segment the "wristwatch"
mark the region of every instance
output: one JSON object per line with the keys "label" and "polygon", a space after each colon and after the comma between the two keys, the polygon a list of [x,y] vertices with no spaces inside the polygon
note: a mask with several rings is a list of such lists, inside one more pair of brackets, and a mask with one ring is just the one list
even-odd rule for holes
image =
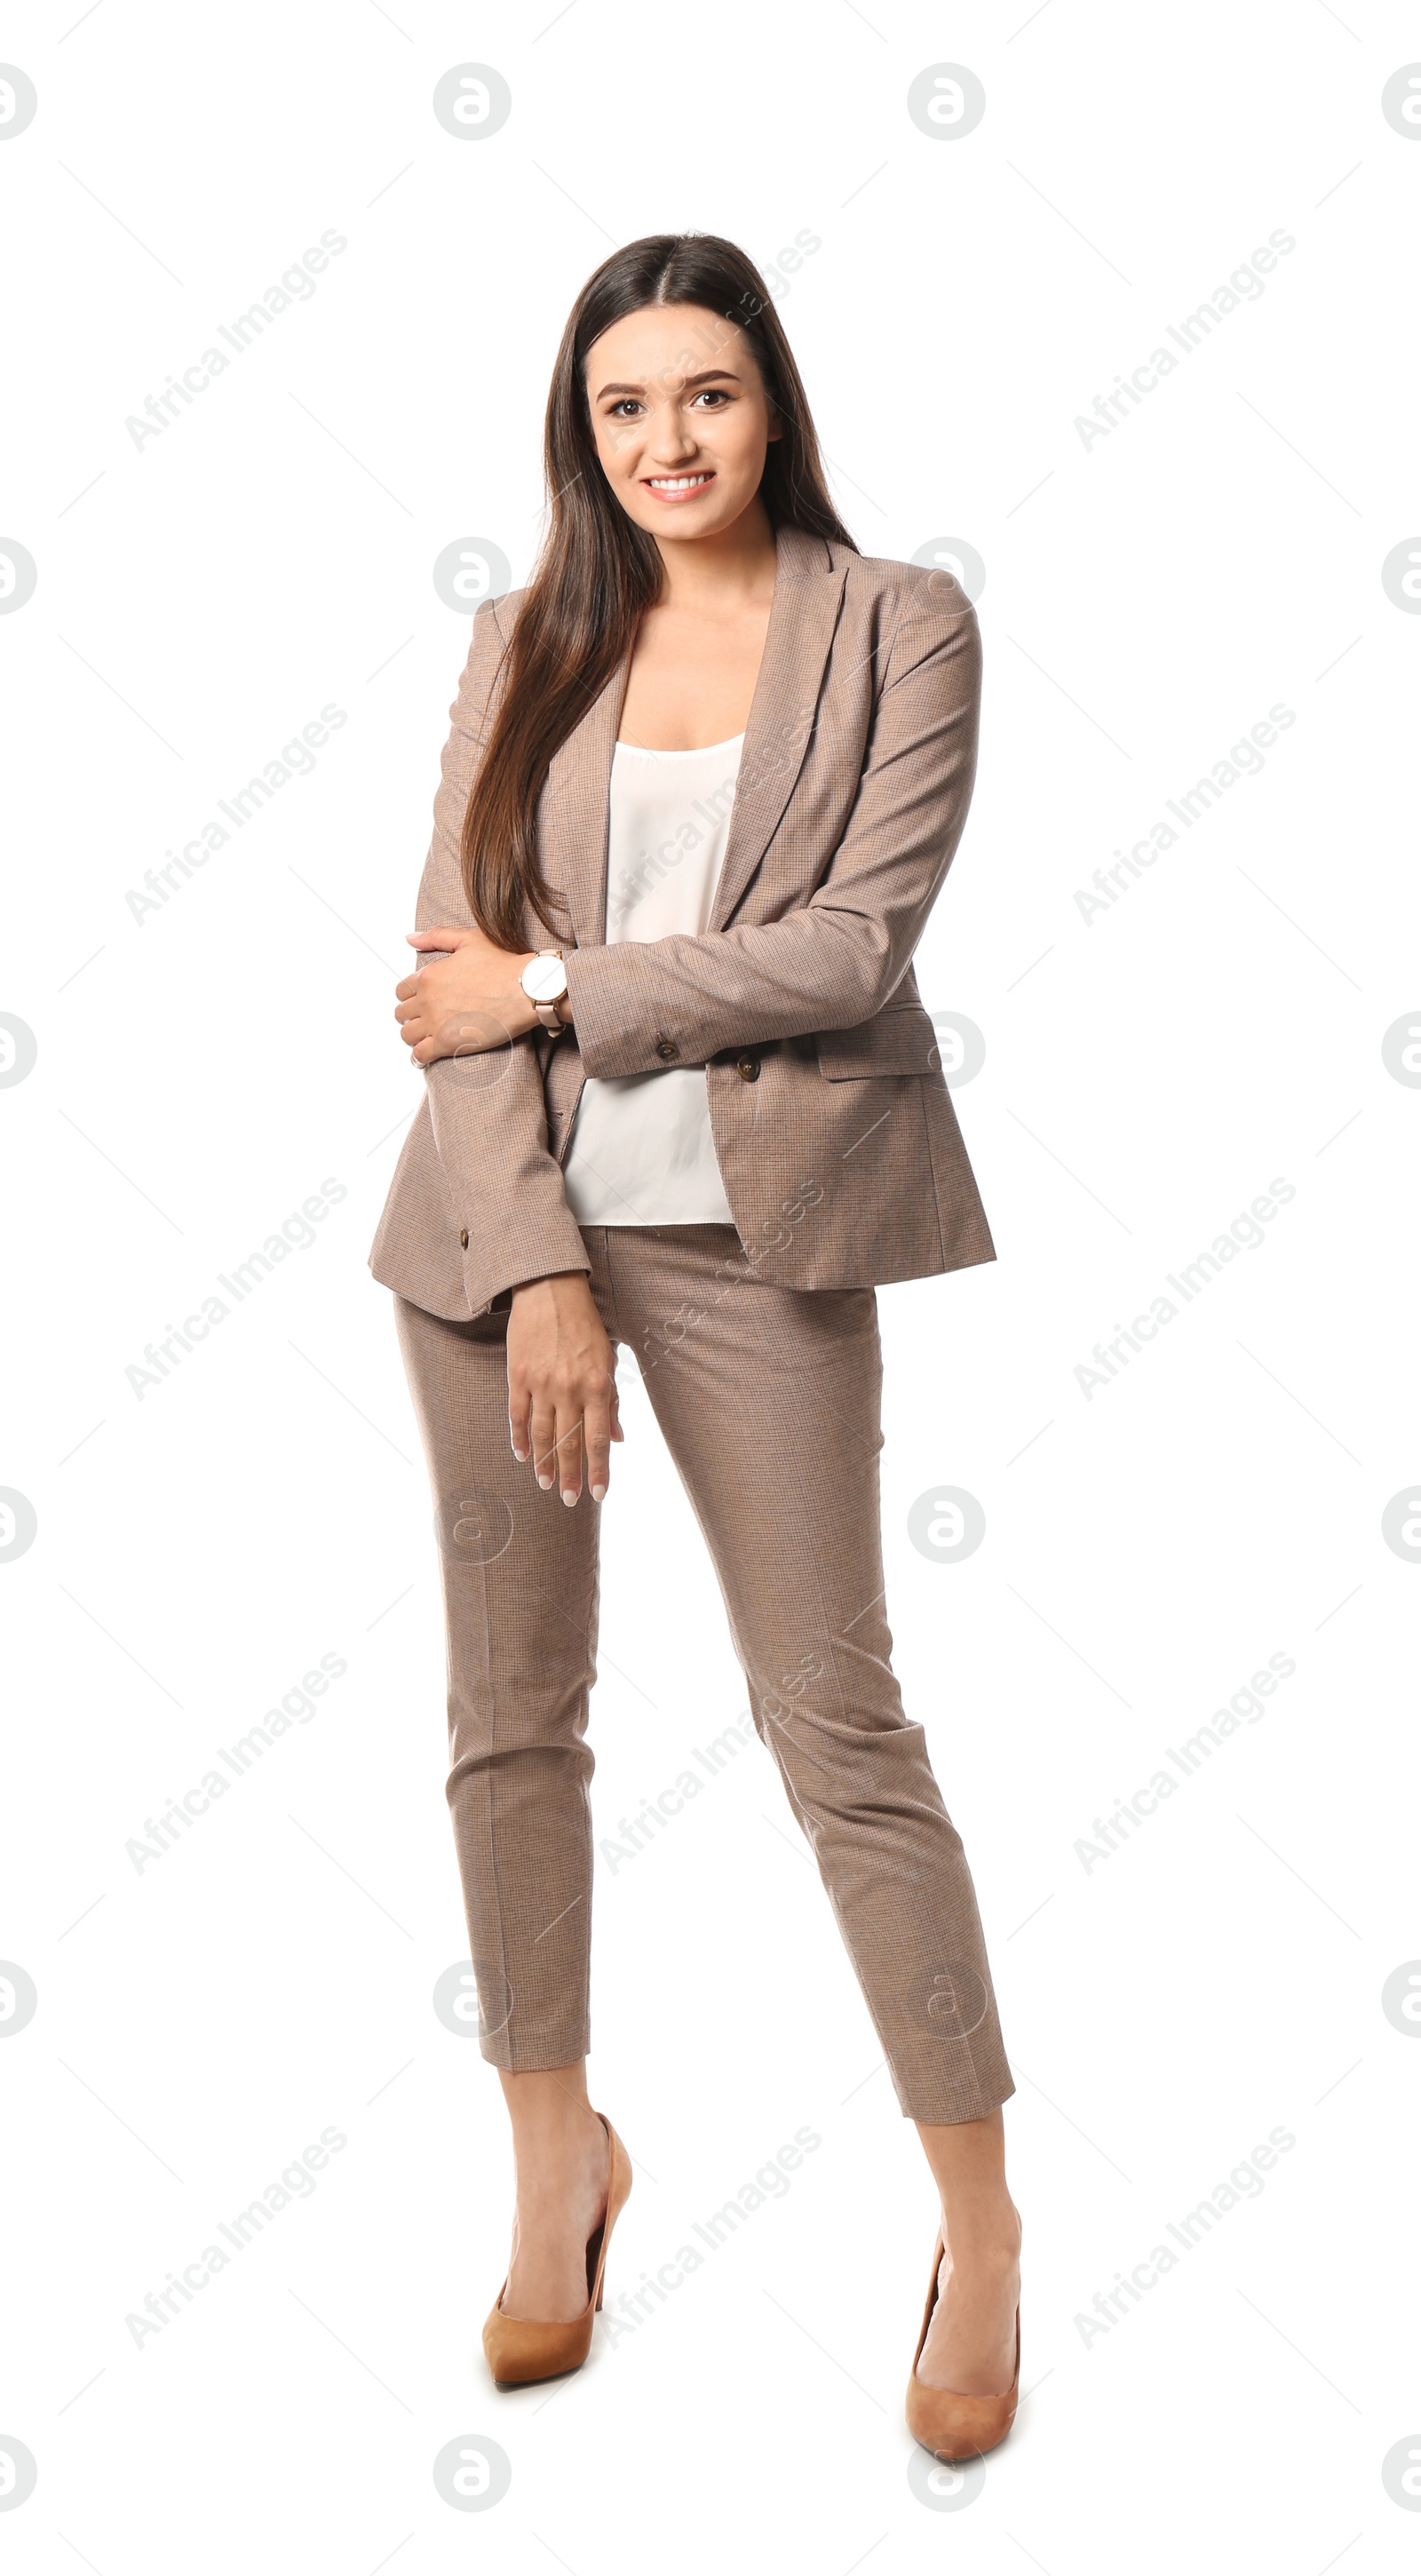
{"label": "wristwatch", "polygon": [[559,952],[545,951],[534,955],[522,971],[519,980],[525,995],[534,1006],[537,1017],[543,1028],[553,1034],[560,1034],[567,1024],[558,1017],[556,1005],[566,997],[568,989],[564,961]]}

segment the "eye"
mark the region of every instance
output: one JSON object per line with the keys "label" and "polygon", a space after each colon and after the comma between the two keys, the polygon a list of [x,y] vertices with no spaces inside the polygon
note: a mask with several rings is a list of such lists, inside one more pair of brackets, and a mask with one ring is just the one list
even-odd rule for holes
{"label": "eye", "polygon": [[703,388],[696,398],[697,401],[708,401],[719,407],[729,402],[731,398],[728,392],[722,388]]}
{"label": "eye", "polygon": [[629,410],[636,408],[636,397],[623,397],[612,404],[607,415],[608,418],[615,419],[627,416]]}

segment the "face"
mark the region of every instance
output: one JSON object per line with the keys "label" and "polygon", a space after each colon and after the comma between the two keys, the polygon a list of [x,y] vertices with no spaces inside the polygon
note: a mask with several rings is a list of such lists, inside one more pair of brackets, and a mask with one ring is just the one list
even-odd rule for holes
{"label": "face", "polygon": [[727,529],[756,498],[769,442],[782,434],[747,339],[738,325],[702,307],[675,305],[641,309],[611,326],[592,346],[586,363],[586,387],[599,458],[615,496],[631,518],[658,538],[684,539],[711,536]]}

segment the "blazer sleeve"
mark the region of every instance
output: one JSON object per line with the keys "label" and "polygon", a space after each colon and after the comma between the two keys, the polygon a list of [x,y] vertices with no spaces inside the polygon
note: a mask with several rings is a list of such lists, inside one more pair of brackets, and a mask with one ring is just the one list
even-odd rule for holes
{"label": "blazer sleeve", "polygon": [[771,924],[570,951],[565,965],[582,1066],[596,1078],[660,1070],[671,1046],[689,1063],[734,1046],[858,1025],[881,1010],[906,972],[961,836],[975,776],[981,677],[980,635],[974,610],[957,586],[923,582],[910,596],[888,649],[862,781],[842,840],[808,903]]}
{"label": "blazer sleeve", "polygon": [[[489,1298],[531,1279],[592,1266],[582,1236],[566,1201],[561,1172],[548,1146],[546,1106],[539,1052],[530,1040],[519,1039],[503,1050],[438,1060],[425,1069],[435,1144],[458,1224],[470,1236],[465,1272]],[[484,740],[505,639],[492,600],[477,610],[434,805],[434,831],[420,886],[415,926],[473,926],[459,862],[463,819],[477,762]]]}

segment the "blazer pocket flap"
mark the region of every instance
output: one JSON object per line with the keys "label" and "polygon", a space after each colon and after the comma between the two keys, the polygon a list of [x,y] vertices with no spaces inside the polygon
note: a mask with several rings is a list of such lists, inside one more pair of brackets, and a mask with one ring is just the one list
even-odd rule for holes
{"label": "blazer pocket flap", "polygon": [[858,1026],[819,1033],[815,1040],[821,1077],[833,1080],[932,1074],[941,1065],[933,1020],[920,1004],[912,1002],[888,1008]]}

